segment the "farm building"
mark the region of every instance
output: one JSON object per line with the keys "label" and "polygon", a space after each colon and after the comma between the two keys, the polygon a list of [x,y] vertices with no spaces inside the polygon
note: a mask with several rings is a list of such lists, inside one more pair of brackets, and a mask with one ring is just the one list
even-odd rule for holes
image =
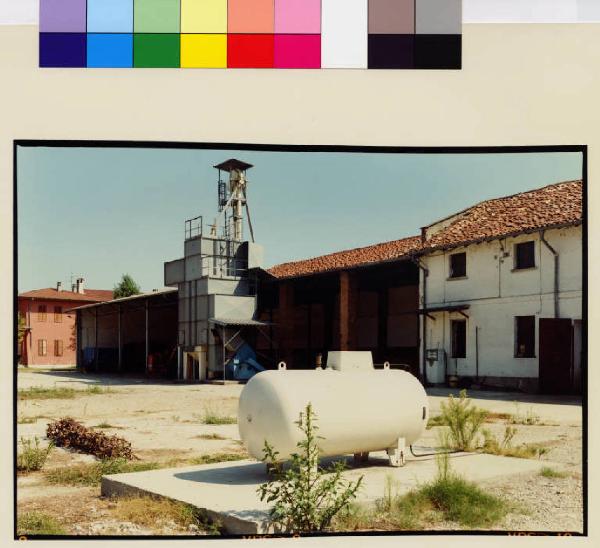
{"label": "farm building", "polygon": [[[428,384],[452,383],[547,392],[577,392],[581,391],[583,336],[583,234],[582,181],[570,181],[483,202],[422,228],[420,235],[262,269],[262,248],[254,242],[250,222],[251,242],[242,238],[242,208],[246,205],[246,170],[253,166],[232,159],[219,165],[219,198],[221,221],[204,228],[201,217],[186,222],[184,258],[165,263],[165,285],[174,287],[170,291],[133,298],[130,303],[114,301],[81,308],[80,364],[91,359],[102,370],[104,361],[130,368],[126,345],[137,348],[134,369],[141,372],[159,362],[166,375],[185,380],[206,381],[230,378],[274,367],[283,359],[289,368],[312,368],[325,361],[329,350],[371,350],[375,364],[407,369]],[[138,317],[125,320],[116,311],[129,306],[137,308]],[[163,327],[152,329],[153,302],[166,308],[153,320]],[[126,322],[137,325],[134,336],[123,331]],[[121,317],[120,338],[115,334]]]}

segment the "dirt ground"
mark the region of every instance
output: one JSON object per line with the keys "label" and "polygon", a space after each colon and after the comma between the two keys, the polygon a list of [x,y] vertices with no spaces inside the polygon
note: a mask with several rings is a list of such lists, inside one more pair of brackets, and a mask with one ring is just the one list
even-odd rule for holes
{"label": "dirt ground", "polygon": [[[35,387],[66,387],[82,391],[91,386],[101,386],[106,392],[95,394],[79,393],[72,399],[34,399],[18,401],[18,437],[45,439],[46,424],[51,420],[70,415],[90,427],[102,426],[104,432],[124,437],[131,442],[136,456],[142,461],[164,463],[173,459],[186,459],[219,453],[238,453],[243,451],[236,424],[210,425],[201,423],[206,411],[232,417],[236,416],[238,398],[243,385],[190,385],[113,376],[84,375],[74,371],[35,371],[20,369],[18,377],[19,390]],[[581,405],[576,399],[539,397],[517,394],[472,392],[470,396],[475,404],[495,413],[509,413],[523,418],[535,416],[535,425],[518,424],[514,444],[534,443],[547,447],[548,452],[540,458],[566,465],[569,472],[565,478],[547,478],[536,475],[489,482],[489,490],[529,509],[508,516],[499,527],[506,530],[582,531],[582,452]],[[58,448],[52,452],[43,471],[18,476],[18,513],[41,512],[55,517],[69,535],[89,535],[202,534],[201,530],[181,526],[173,522],[142,526],[117,518],[114,501],[101,497],[99,487],[57,485],[48,483],[44,473],[53,469],[68,468],[78,464],[95,462],[95,458]],[[430,416],[435,416],[449,390],[435,389],[430,392]],[[431,447],[437,445],[437,428],[426,431],[418,446]],[[500,438],[506,426],[502,420],[495,420],[485,426]]]}

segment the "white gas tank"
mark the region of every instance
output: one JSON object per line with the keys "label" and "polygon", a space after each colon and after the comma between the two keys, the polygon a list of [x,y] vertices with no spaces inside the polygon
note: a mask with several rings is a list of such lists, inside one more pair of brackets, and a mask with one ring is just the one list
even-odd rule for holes
{"label": "white gas tank", "polygon": [[238,421],[240,435],[250,455],[257,459],[262,459],[265,440],[278,452],[280,461],[286,461],[292,452],[297,452],[297,443],[304,437],[296,423],[310,402],[316,415],[321,456],[356,454],[367,454],[372,451],[387,450],[393,465],[404,464],[404,447],[413,443],[423,434],[428,418],[428,401],[424,388],[414,376],[405,371],[388,369],[375,370],[369,353],[349,352],[329,352],[328,367],[323,370],[287,370],[283,367],[276,371],[266,371],[256,374],[243,389],[239,400]]}

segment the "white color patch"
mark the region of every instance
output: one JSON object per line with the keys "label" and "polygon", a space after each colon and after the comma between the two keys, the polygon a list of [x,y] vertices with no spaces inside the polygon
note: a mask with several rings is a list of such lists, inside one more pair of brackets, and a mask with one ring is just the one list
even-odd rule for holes
{"label": "white color patch", "polygon": [[368,58],[368,0],[322,0],[322,25],[321,48],[321,63],[323,68],[367,68]]}

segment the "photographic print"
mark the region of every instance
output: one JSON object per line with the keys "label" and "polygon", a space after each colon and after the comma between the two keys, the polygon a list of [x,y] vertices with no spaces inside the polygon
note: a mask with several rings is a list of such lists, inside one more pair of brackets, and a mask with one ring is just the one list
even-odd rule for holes
{"label": "photographic print", "polygon": [[16,534],[28,538],[209,538],[304,535],[511,534],[584,534],[585,526],[587,274],[586,147],[438,148],[354,147],[119,142],[17,141],[15,147],[17,288],[16,393]]}

